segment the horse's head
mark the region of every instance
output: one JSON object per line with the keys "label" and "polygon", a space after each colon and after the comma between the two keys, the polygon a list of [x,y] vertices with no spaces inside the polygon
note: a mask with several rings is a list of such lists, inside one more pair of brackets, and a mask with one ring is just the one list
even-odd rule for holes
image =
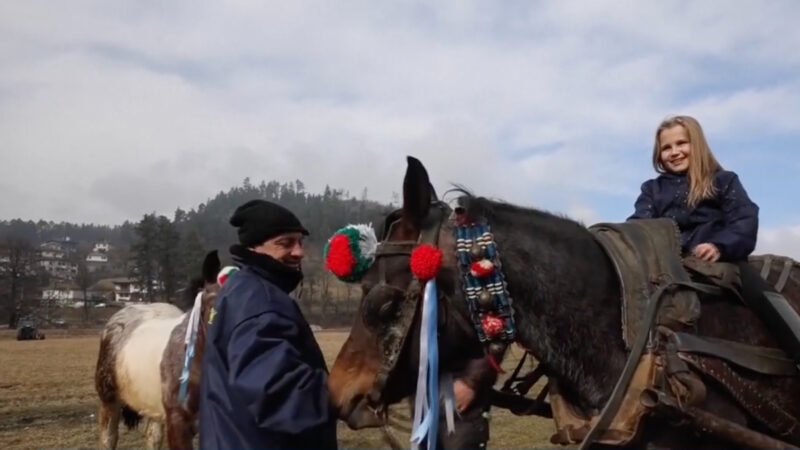
{"label": "horse's head", "polygon": [[203,262],[201,276],[195,280],[196,293],[202,292],[202,303],[201,308],[203,320],[202,323],[207,323],[207,317],[211,308],[215,303],[218,291],[220,287],[217,280],[217,277],[221,269],[221,262],[218,256],[218,250],[211,250],[205,257]]}
{"label": "horse's head", "polygon": [[221,262],[219,258],[217,250],[212,250],[207,253],[204,258],[201,269],[201,273],[190,279],[186,288],[181,289],[182,293],[176,305],[182,309],[187,310],[191,309],[194,304],[197,294],[202,292],[205,293],[218,290],[217,281],[217,275],[221,269]]}
{"label": "horse's head", "polygon": [[450,208],[438,200],[424,167],[418,160],[408,157],[408,166],[403,185],[403,206],[386,217],[374,263],[362,279],[362,297],[355,323],[331,370],[329,385],[334,403],[339,408],[341,417],[354,429],[381,425],[382,419],[378,412],[414,393],[419,356],[420,312],[423,285],[412,276],[409,264],[412,250],[420,244],[433,244],[443,251],[443,262],[436,279],[439,292],[439,323],[440,367],[443,372],[459,370],[468,360],[482,356],[482,351],[470,321],[466,305],[462,299],[455,257],[455,244]]}

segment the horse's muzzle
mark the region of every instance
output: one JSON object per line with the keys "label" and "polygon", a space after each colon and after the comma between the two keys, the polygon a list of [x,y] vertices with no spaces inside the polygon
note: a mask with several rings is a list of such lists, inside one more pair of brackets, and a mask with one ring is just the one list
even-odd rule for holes
{"label": "horse's muzzle", "polygon": [[382,426],[384,422],[375,409],[368,404],[366,396],[360,396],[352,400],[349,405],[345,405],[340,411],[340,419],[346,422],[351,429],[356,430],[367,428],[373,428]]}

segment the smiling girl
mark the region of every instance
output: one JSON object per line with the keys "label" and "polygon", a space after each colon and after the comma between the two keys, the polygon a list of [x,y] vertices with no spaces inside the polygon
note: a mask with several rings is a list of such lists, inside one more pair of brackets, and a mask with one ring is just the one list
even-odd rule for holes
{"label": "smiling girl", "polygon": [[701,127],[697,120],[688,116],[675,116],[664,121],[657,127],[652,159],[654,168],[661,175],[642,184],[641,193],[635,204],[635,212],[629,219],[669,217],[676,222],[681,232],[681,239],[684,253],[711,262],[721,261],[734,262],[745,261],[755,247],[758,228],[758,207],[748,196],[735,172],[723,170],[708,146]]}
{"label": "smiling girl", "polygon": [[738,177],[734,172],[723,170],[710,150],[700,125],[696,119],[688,116],[675,116],[662,122],[656,130],[652,159],[654,168],[661,175],[642,184],[641,193],[635,203],[635,213],[628,219],[671,218],[678,224],[684,254],[710,262],[728,262],[737,264],[740,277],[742,298],[776,336],[780,345],[800,368],[800,317],[786,299],[773,289],[746,260],[756,246],[759,208],[748,196]]}

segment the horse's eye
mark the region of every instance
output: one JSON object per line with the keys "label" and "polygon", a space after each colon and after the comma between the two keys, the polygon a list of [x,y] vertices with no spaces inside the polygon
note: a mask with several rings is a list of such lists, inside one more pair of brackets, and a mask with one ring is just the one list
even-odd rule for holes
{"label": "horse's eye", "polygon": [[399,303],[403,298],[403,292],[386,285],[378,285],[372,289],[365,295],[363,303],[363,318],[366,325],[371,328],[376,328],[383,324],[388,323],[396,314]]}
{"label": "horse's eye", "polygon": [[398,302],[392,301],[388,301],[382,305],[379,309],[378,316],[383,320],[392,318],[396,314]]}

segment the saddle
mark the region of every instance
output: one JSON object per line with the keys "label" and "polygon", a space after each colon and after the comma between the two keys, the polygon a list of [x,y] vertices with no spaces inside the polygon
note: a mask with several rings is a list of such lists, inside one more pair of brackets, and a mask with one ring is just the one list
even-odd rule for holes
{"label": "saddle", "polygon": [[[755,384],[737,375],[737,370],[744,369],[771,376],[799,376],[795,361],[779,349],[761,347],[697,335],[696,325],[702,310],[698,291],[708,295],[724,295],[760,308],[759,317],[771,317],[770,329],[782,328],[776,322],[782,322],[784,331],[796,326],[800,331],[800,322],[785,310],[789,303],[779,295],[783,302],[748,301],[742,294],[742,274],[738,265],[722,263],[711,264],[694,258],[682,259],[679,230],[671,219],[646,219],[617,223],[601,223],[589,228],[611,261],[619,278],[621,289],[622,336],[627,349],[631,347],[643,325],[648,325],[647,301],[664,283],[674,283],[674,288],[666,291],[650,325],[647,350],[638,362],[633,376],[621,399],[615,416],[595,442],[611,445],[625,445],[635,440],[645,416],[653,409],[666,403],[673,408],[697,405],[705,399],[705,383],[698,373],[714,379],[727,390],[741,406],[768,428],[796,442],[800,437],[798,422],[778,405],[764,405]],[[553,443],[568,444],[581,442],[597,419],[597,414],[586,415],[564,401],[555,385],[550,398],[557,432],[551,439]],[[772,256],[763,260],[761,275],[765,278],[776,260],[787,266],[786,259]],[[782,273],[776,283],[776,292],[782,290],[789,275]],[[766,307],[772,314],[765,314],[764,303],[775,303],[777,307]],[[647,395],[659,399],[649,402],[641,400]],[[784,314],[773,313],[782,309]]]}

